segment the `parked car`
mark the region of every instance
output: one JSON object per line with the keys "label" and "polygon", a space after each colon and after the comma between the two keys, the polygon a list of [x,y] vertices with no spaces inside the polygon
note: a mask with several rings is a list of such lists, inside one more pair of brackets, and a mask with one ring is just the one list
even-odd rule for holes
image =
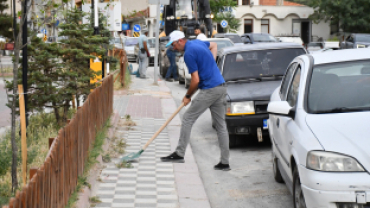
{"label": "parked car", "polygon": [[[155,38],[148,38],[147,45],[149,49],[150,56],[148,61],[148,65],[152,65],[154,66],[155,49]],[[135,47],[135,54],[139,54],[139,44],[136,44]],[[139,58],[137,55],[136,59],[136,63],[139,63]]]}
{"label": "parked car", "polygon": [[115,37],[111,39],[110,40],[110,44],[113,45],[114,45],[114,47],[118,49],[122,49],[124,48],[125,40],[127,38],[119,37]]}
{"label": "parked car", "polygon": [[138,38],[136,37],[127,37],[125,41],[124,48],[126,51],[127,57],[129,62],[135,62],[138,54],[137,53],[136,54],[134,49],[136,44],[138,44]]}
{"label": "parked car", "polygon": [[370,46],[370,34],[362,34],[354,33],[350,35],[344,40],[344,41],[340,43],[340,49],[345,49],[362,48],[366,48]]}
{"label": "parked car", "polygon": [[227,38],[231,40],[235,45],[243,45],[243,42],[241,38],[238,34],[234,33],[218,33],[214,35],[214,38]]}
{"label": "parked car", "polygon": [[277,182],[284,182],[293,196],[293,200],[296,208],[309,208],[324,207],[347,208],[351,207],[362,208],[370,207],[370,130],[369,126],[370,120],[370,49],[360,49],[355,51],[343,50],[305,55],[295,58],[288,67],[280,87],[275,90],[271,96],[271,101],[268,106],[270,117],[268,121],[268,127],[272,144],[274,177]]}
{"label": "parked car", "polygon": [[[183,55],[179,58],[178,65],[179,83],[181,84],[185,84],[185,88],[188,88],[190,84],[191,80],[191,74],[189,74],[188,69],[184,61]],[[226,38],[209,38],[211,39],[206,39],[201,41],[214,42],[217,44],[217,49],[220,50],[226,47],[230,47],[235,45],[234,44],[230,39]]]}
{"label": "parked car", "polygon": [[275,38],[280,42],[295,43],[302,45],[304,45],[304,43],[300,36],[279,36]]}
{"label": "parked car", "polygon": [[264,42],[279,42],[275,37],[267,33],[246,33],[242,35],[241,36],[242,40],[244,44],[252,44]]}
{"label": "parked car", "polygon": [[312,52],[324,49],[325,45],[324,42],[311,42],[306,45],[306,49],[307,49],[309,53],[313,53]]}
{"label": "parked car", "polygon": [[252,136],[260,141],[269,137],[266,124],[269,116],[267,112],[267,107],[272,93],[279,85],[289,63],[296,57],[307,53],[302,45],[291,43],[266,43],[264,44],[250,44],[241,46],[237,46],[225,48],[219,51],[217,63],[227,84],[227,111],[225,119],[227,124],[230,141],[230,146],[235,146],[237,141],[237,135]]}

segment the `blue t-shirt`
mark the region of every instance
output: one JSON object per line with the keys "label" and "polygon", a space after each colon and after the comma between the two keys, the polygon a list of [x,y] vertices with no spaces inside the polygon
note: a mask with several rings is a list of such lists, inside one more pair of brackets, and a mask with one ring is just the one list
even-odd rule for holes
{"label": "blue t-shirt", "polygon": [[217,86],[225,82],[219,69],[209,48],[211,43],[198,40],[194,40],[192,41],[187,41],[185,48],[184,60],[187,66],[188,70],[190,74],[196,71],[198,71],[200,81],[198,87],[200,89],[209,89]]}

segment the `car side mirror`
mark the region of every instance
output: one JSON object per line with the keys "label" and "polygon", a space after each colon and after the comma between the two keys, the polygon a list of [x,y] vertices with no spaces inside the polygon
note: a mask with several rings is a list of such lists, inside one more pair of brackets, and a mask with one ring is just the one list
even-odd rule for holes
{"label": "car side mirror", "polygon": [[279,115],[284,116],[290,117],[290,118],[294,119],[295,115],[295,108],[290,106],[287,101],[273,101],[268,104],[268,107],[267,111],[271,114]]}

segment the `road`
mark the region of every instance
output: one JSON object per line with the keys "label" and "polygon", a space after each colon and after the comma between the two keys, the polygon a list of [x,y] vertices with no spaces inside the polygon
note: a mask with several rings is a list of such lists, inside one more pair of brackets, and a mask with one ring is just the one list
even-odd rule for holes
{"label": "road", "polygon": [[7,100],[7,96],[5,88],[5,83],[4,78],[0,78],[0,136],[6,129],[6,128],[10,126],[11,124],[11,113],[10,109],[6,106]]}
{"label": "road", "polygon": [[[213,166],[219,162],[219,150],[216,132],[211,126],[211,116],[208,109],[197,121],[193,126],[190,143],[208,196],[212,207],[215,208],[222,208],[229,207],[236,208],[240,207],[247,208],[293,208],[293,202],[292,197],[285,185],[275,182],[273,176],[271,158],[271,144],[268,142],[261,143],[255,142],[257,138],[244,139],[242,146],[230,150],[230,161],[231,171],[219,171],[213,170]],[[168,87],[172,90],[172,94],[178,106],[181,104],[182,99],[186,92],[185,87],[177,82],[166,82]],[[184,108],[180,113],[180,118],[185,111]]]}

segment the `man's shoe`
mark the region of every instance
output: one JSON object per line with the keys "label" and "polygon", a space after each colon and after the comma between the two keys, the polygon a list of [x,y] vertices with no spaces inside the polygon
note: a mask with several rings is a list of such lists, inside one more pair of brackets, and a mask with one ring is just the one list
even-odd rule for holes
{"label": "man's shoe", "polygon": [[162,162],[173,162],[180,163],[184,163],[184,158],[179,156],[178,156],[176,152],[174,152],[168,156],[164,157],[162,157],[160,158]]}
{"label": "man's shoe", "polygon": [[169,78],[166,78],[165,81],[172,82],[173,82],[173,79]]}
{"label": "man's shoe", "polygon": [[174,81],[179,81],[179,78],[175,78]]}
{"label": "man's shoe", "polygon": [[221,162],[216,165],[214,167],[215,170],[219,170],[228,171],[232,169],[230,167],[229,164],[222,164]]}

